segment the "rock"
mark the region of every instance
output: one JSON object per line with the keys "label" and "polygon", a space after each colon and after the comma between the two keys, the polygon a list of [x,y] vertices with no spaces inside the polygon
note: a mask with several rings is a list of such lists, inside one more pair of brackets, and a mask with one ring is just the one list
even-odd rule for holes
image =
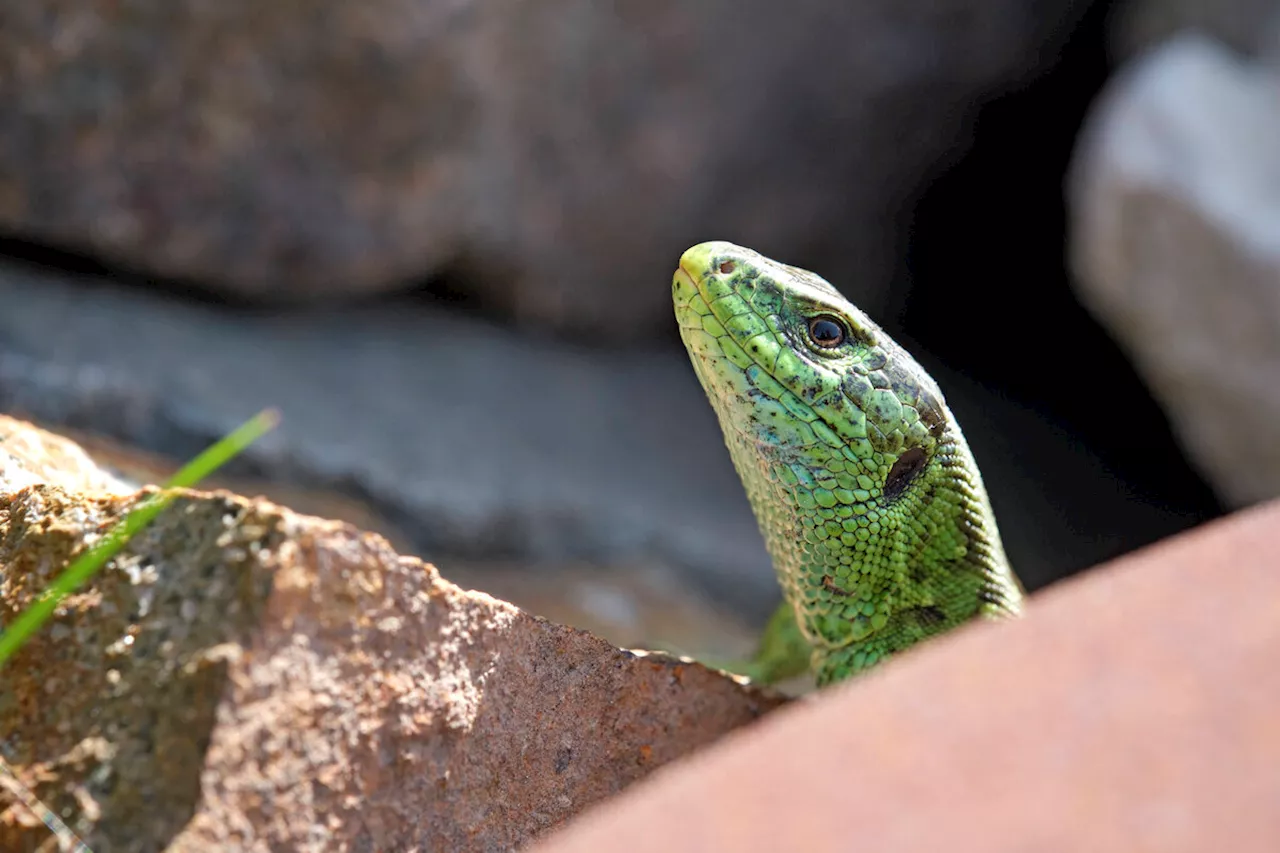
{"label": "rock", "polygon": [[[384,534],[401,550],[450,567],[450,578],[461,583],[460,566],[476,564],[472,584],[496,592],[495,562],[524,574],[520,588],[502,581],[503,597],[558,621],[605,631],[599,603],[621,588],[634,604],[657,589],[676,604],[657,604],[662,620],[625,620],[603,635],[620,645],[660,646],[724,660],[743,651],[673,634],[670,617],[699,599],[718,612],[697,622],[722,639],[725,616],[745,624],[753,638],[779,601],[777,580],[715,419],[679,342],[612,353],[511,333],[492,324],[409,300],[296,314],[242,313],[170,299],[98,278],[79,279],[0,263],[0,408],[63,429],[89,431],[169,457],[167,469],[92,445],[93,454],[138,482],[163,482],[183,462],[263,407],[280,410],[283,424],[220,473],[219,485]],[[1134,500],[1138,487],[1119,476],[1097,449],[1028,408],[935,359],[931,367],[972,443],[992,495],[1010,556],[1032,588],[1188,526],[1196,519],[1160,500]],[[551,599],[591,598],[595,616],[546,606]]]}
{"label": "rock", "polygon": [[99,491],[123,493],[133,491],[132,487],[101,468],[78,444],[66,438],[40,429],[29,423],[0,414],[0,493],[9,493],[37,483],[47,483],[71,491]]}
{"label": "rock", "polygon": [[1125,347],[1154,394],[1169,413],[1180,441],[1223,499],[1239,506],[1280,492],[1280,224],[1280,73],[1240,60],[1209,40],[1191,35],[1173,41],[1119,73],[1099,101],[1082,133],[1069,178],[1070,254],[1080,298]]}
{"label": "rock", "polygon": [[88,429],[184,461],[258,411],[271,406],[282,413],[281,425],[226,469],[226,473],[312,489],[332,489],[365,500],[403,532],[414,552],[432,559],[515,560],[543,567],[586,562],[596,566],[644,563],[666,566],[729,610],[755,612],[761,625],[779,595],[774,573],[712,412],[678,341],[666,349],[587,354],[579,347],[550,340],[530,340],[476,319],[440,312],[418,303],[377,305],[296,315],[228,313],[111,285],[107,280],[76,281],[16,267],[0,268],[0,364],[0,408],[46,423]]}
{"label": "rock", "polygon": [[391,290],[440,274],[452,274],[456,287],[515,317],[615,343],[650,336],[671,322],[666,283],[681,251],[699,240],[728,237],[849,283],[849,296],[876,315],[894,267],[898,241],[893,215],[956,148],[974,103],[1030,75],[1081,5],[1067,0],[893,0],[853,4],[712,0],[689,3],[455,3],[427,0],[289,2],[133,0],[124,12],[116,0],[51,0],[0,6],[0,99],[10,107],[0,119],[0,226],[11,235],[95,254],[127,267],[261,300],[299,300]]}
{"label": "rock", "polygon": [[[190,492],[183,495],[99,574],[61,606],[56,617],[6,664],[0,700],[0,744],[15,776],[97,851],[320,849],[511,850],[594,802],[780,704],[781,698],[745,688],[699,665],[633,655],[580,631],[539,620],[482,593],[461,591],[417,559],[399,556],[378,536],[235,495]],[[7,624],[44,587],[82,542],[112,525],[139,496],[79,496],[41,484],[0,496],[0,622]],[[47,834],[18,803],[0,801],[0,850],[33,849]]]}
{"label": "rock", "polygon": [[1275,711],[1280,704],[1280,577],[1274,562],[1280,546],[1280,502],[1178,537],[1032,597],[1025,619],[1009,623],[975,625],[930,643],[864,678],[772,715],[741,738],[735,736],[583,815],[529,853],[645,853],[891,850],[901,853],[1011,853],[1034,850],[1189,853],[1211,850],[1272,851],[1280,834],[1280,728]]}
{"label": "rock", "polygon": [[1111,52],[1117,59],[1131,59],[1143,52],[1157,48],[1168,39],[1193,32],[1215,39],[1242,53],[1263,53],[1270,52],[1280,31],[1280,20],[1274,0],[1123,0],[1115,5],[1109,36]]}

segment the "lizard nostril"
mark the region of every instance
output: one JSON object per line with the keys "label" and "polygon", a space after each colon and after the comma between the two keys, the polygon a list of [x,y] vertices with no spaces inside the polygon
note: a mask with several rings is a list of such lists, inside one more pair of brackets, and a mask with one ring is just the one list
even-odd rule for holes
{"label": "lizard nostril", "polygon": [[733,273],[736,268],[736,263],[730,260],[720,263],[718,268],[720,273],[727,275]]}

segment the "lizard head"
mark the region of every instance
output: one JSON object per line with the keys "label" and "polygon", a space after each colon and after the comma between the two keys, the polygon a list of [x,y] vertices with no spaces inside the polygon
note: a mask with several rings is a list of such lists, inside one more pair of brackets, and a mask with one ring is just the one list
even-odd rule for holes
{"label": "lizard head", "polygon": [[[817,274],[773,261],[753,251],[725,242],[707,242],[685,251],[673,280],[673,295],[680,331],[702,385],[727,432],[735,432],[770,458],[790,466],[810,466],[815,479],[830,480],[833,473],[848,472],[855,482],[844,489],[855,496],[841,496],[838,503],[875,505],[900,498],[928,467],[950,420],[940,391],[926,372],[872,321]],[[817,506],[826,505],[828,487],[811,488]],[[795,470],[800,482],[809,479]]]}
{"label": "lizard head", "polygon": [[680,332],[697,375],[719,419],[730,452],[762,530],[780,580],[819,661],[819,677],[840,677],[970,617],[993,601],[1009,610],[1003,553],[976,466],[936,384],[916,361],[821,277],[724,241],[698,244],[683,253],[671,287]]}

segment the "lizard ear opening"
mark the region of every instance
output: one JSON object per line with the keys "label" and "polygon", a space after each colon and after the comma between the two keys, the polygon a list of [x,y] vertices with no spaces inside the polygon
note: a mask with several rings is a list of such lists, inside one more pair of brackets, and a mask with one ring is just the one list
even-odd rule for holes
{"label": "lizard ear opening", "polygon": [[891,468],[886,478],[882,491],[885,500],[893,500],[903,493],[910,484],[924,468],[927,462],[925,451],[917,446],[907,450],[900,455]]}

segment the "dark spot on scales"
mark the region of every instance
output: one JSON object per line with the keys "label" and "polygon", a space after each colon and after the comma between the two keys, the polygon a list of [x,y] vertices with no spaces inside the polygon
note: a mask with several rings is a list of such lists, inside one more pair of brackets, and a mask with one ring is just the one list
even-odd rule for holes
{"label": "dark spot on scales", "polygon": [[839,595],[846,596],[851,595],[848,591],[837,586],[833,578],[829,575],[824,575],[822,578],[822,587],[828,591]]}
{"label": "dark spot on scales", "polygon": [[873,349],[866,356],[864,362],[870,371],[878,371],[885,367],[888,360],[886,353],[879,349]]}
{"label": "dark spot on scales", "polygon": [[915,407],[921,421],[935,438],[940,436],[945,430],[945,421],[941,410],[932,398],[923,394],[921,399]]}
{"label": "dark spot on scales", "polygon": [[911,615],[923,626],[932,627],[943,624],[946,620],[946,614],[940,607],[934,606],[920,606],[910,610]]}
{"label": "dark spot on scales", "polygon": [[1006,593],[999,589],[988,587],[984,587],[979,593],[978,597],[980,601],[987,604],[1002,605],[1007,602]]}
{"label": "dark spot on scales", "polygon": [[892,500],[899,497],[924,468],[927,461],[926,453],[920,447],[914,447],[907,450],[895,461],[886,478],[883,488],[883,495],[886,500]]}
{"label": "dark spot on scales", "polygon": [[921,393],[918,385],[900,376],[896,372],[890,375],[890,388],[893,393],[904,405],[913,406],[918,402]]}
{"label": "dark spot on scales", "polygon": [[721,262],[718,267],[720,273],[725,275],[732,274],[736,268],[736,263],[730,260]]}

